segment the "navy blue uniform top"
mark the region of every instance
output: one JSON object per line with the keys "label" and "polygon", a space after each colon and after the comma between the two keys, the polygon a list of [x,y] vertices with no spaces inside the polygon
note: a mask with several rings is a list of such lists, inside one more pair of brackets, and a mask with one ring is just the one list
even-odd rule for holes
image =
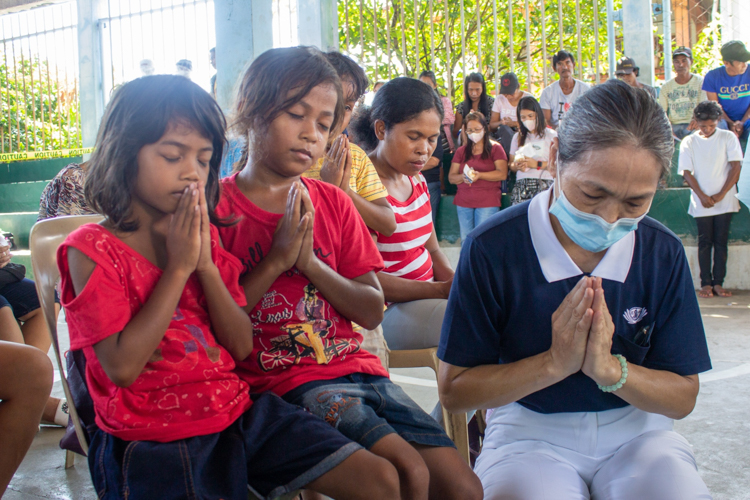
{"label": "navy blue uniform top", "polygon": [[[531,201],[502,211],[470,234],[463,246],[445,314],[437,357],[450,364],[462,367],[514,362],[547,351],[551,345],[551,317],[583,274],[566,254],[552,232],[547,205],[550,196],[548,191],[538,195]],[[631,363],[653,369],[670,371],[684,376],[708,371],[711,367],[704,330],[690,272],[681,242],[668,228],[646,216],[633,235],[612,246],[592,275],[602,276],[606,302],[615,324],[612,353],[621,354]],[[618,396],[600,391],[592,379],[579,372],[551,386],[529,395],[518,402],[528,409],[542,413],[602,411],[627,406]],[[530,212],[535,227],[533,238],[529,227]]]}

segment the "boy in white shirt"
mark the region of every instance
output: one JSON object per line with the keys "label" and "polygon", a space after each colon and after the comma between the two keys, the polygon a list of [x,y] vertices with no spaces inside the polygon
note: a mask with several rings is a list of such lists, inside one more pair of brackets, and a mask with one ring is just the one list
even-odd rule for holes
{"label": "boy in white shirt", "polygon": [[[722,287],[725,275],[728,252],[728,237],[732,214],[739,211],[739,202],[736,197],[737,192],[736,185],[741,170],[742,153],[739,141],[734,133],[717,128],[718,122],[722,114],[722,108],[714,101],[704,101],[695,108],[693,115],[697,123],[699,131],[686,137],[680,145],[679,170],[692,190],[690,206],[687,212],[696,219],[698,234],[699,258],[701,288],[698,293],[700,297],[728,297],[732,295]],[[713,261],[713,273],[711,267],[711,254],[712,248],[714,252]]]}

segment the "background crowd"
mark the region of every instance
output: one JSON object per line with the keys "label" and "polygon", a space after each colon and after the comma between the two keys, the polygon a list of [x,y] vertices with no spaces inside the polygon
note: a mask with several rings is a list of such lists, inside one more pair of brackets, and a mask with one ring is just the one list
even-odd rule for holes
{"label": "background crowd", "polygon": [[[739,210],[735,187],[750,131],[750,51],[738,40],[722,46],[723,65],[702,76],[691,73],[692,51],[682,46],[672,54],[676,77],[657,89],[638,81],[637,61],[623,56],[614,71],[621,83],[593,87],[574,78],[575,56],[561,49],[551,60],[559,78],[536,97],[520,89],[516,74],[503,74],[495,96],[490,96],[482,73],[466,75],[461,102],[451,103],[429,69],[416,79],[402,78],[375,84],[371,106],[361,104],[370,84],[361,68],[345,55],[290,49],[262,54],[244,75],[228,136],[219,106],[177,81],[146,76],[117,90],[106,114],[96,153],[91,163],[70,164],[44,189],[38,219],[89,213],[105,213],[111,222],[75,233],[64,246],[62,302],[68,311],[73,347],[87,351],[99,427],[91,445],[114,470],[122,466],[124,448],[130,440],[181,441],[202,436],[190,414],[164,438],[143,430],[154,416],[114,394],[141,380],[129,393],[132,400],[155,398],[148,385],[154,374],[143,372],[154,349],[166,340],[162,326],[186,331],[197,324],[207,342],[205,364],[221,362],[222,381],[233,387],[224,403],[207,406],[218,441],[230,430],[249,442],[258,437],[257,426],[274,418],[304,421],[297,408],[313,408],[333,387],[376,408],[378,396],[391,410],[367,410],[347,418],[322,451],[289,425],[280,444],[291,447],[295,438],[303,458],[270,480],[240,475],[239,486],[254,481],[267,493],[307,486],[322,492],[353,494],[354,483],[338,482],[340,475],[374,470],[387,480],[369,487],[392,494],[394,489],[420,494],[438,487],[458,498],[479,498],[479,484],[456,453],[442,428],[387,379],[387,350],[438,347],[443,361],[474,369],[488,360],[455,354],[466,348],[445,325],[469,311],[455,295],[454,272],[439,247],[435,227],[442,194],[454,192],[462,240],[470,254],[491,243],[489,224],[497,225],[504,193],[518,206],[555,186],[553,209],[568,203],[557,179],[564,164],[580,166],[583,150],[572,153],[559,145],[562,135],[588,134],[587,146],[596,152],[594,123],[605,130],[601,116],[592,116],[600,103],[629,104],[652,117],[654,135],[663,135],[667,124],[680,151],[679,169],[693,193],[689,211],[698,224],[701,296],[730,295],[723,287],[731,215]],[[0,285],[0,319],[13,324],[11,342],[49,349],[33,283],[23,277]],[[692,331],[692,363],[663,379],[683,400],[656,405],[657,395],[631,382],[624,400],[662,415],[682,415],[697,373],[710,367],[702,331]],[[176,208],[159,199],[157,167],[171,156],[150,150],[176,144],[191,154],[195,143],[212,171],[188,171],[189,187],[167,196]],[[605,329],[607,285],[589,278],[551,294],[557,302],[576,300],[592,311],[588,330]],[[162,122],[121,110],[158,108],[170,99],[159,86],[190,96],[192,109],[166,108]],[[618,410],[624,406],[595,398],[570,406],[539,400],[543,412]],[[65,401],[36,398],[45,421],[66,424]],[[278,326],[279,303],[269,305],[268,293],[296,306],[297,329]],[[132,154],[136,169],[114,155],[126,132],[142,142]],[[151,263],[153,270],[141,283],[122,284],[138,257]],[[85,305],[77,300],[89,279],[113,292]],[[126,185],[137,197],[108,200],[118,175],[138,178]],[[577,368],[590,377],[580,384],[609,380],[607,370],[585,366],[582,356]],[[122,335],[150,335],[146,348],[107,340]],[[662,155],[666,149],[622,139],[608,150],[609,154],[626,144]],[[513,403],[561,381],[550,382],[511,399],[506,392],[492,400]],[[622,388],[628,373],[625,361],[618,384],[600,383],[598,389],[610,393]],[[293,145],[292,130],[300,136],[317,135],[311,147]],[[204,312],[193,318],[173,316],[175,305]],[[183,217],[182,234],[156,212]],[[97,316],[90,309],[110,312],[115,305],[122,313],[116,321]],[[236,336],[236,329],[255,329],[257,345]],[[9,246],[0,246],[0,270],[9,271]],[[159,376],[184,375],[183,369],[159,364]],[[246,387],[277,396],[251,402]],[[286,334],[299,353],[287,353],[277,341]],[[633,378],[649,378],[647,362],[642,359]],[[184,399],[196,396],[186,384],[174,383]],[[13,445],[20,450],[30,443],[27,429]],[[463,285],[469,291],[468,274],[473,272],[464,255]],[[101,253],[100,243],[114,244],[120,255]],[[241,451],[255,467],[262,451]],[[281,70],[289,77],[281,88],[271,89]],[[179,61],[178,73],[189,77],[190,61]],[[105,332],[89,336],[96,320],[106,325]],[[236,226],[219,224],[235,215],[244,216]],[[35,394],[48,392],[48,384],[34,381]],[[166,456],[177,456],[177,448],[155,447]],[[700,496],[706,487],[686,472]],[[485,493],[500,487],[481,478]],[[127,224],[135,212],[145,228]],[[604,251],[570,240],[594,255]],[[108,482],[91,470],[98,489]],[[498,272],[497,265],[485,262],[488,276]],[[145,317],[158,325],[141,332]],[[635,227],[649,209],[641,204]],[[324,404],[318,417],[333,419]],[[462,412],[467,405],[445,396]],[[217,310],[232,320],[215,321]],[[672,253],[674,245],[653,237]],[[470,406],[484,408],[489,402],[476,400]],[[213,442],[210,453],[227,452]],[[161,306],[145,307],[158,295]],[[295,158],[280,153],[288,145]],[[690,281],[680,268],[680,284]],[[94,264],[107,271],[92,275]],[[144,478],[140,487],[157,488]],[[220,298],[202,297],[210,289]],[[37,371],[49,378],[48,366]],[[102,410],[115,403],[116,413]],[[149,131],[160,140],[148,142]],[[173,278],[172,289],[161,283]]]}

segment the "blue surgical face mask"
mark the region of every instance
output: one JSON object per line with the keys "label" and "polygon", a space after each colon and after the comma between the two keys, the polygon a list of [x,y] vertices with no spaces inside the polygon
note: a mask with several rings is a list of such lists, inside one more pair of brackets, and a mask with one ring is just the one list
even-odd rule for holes
{"label": "blue surgical face mask", "polygon": [[638,218],[622,218],[613,223],[609,223],[598,215],[584,212],[574,207],[566,197],[560,185],[559,175],[554,184],[554,194],[555,198],[548,212],[557,218],[567,236],[576,244],[582,248],[594,253],[603,251],[616,243],[632,231],[636,230],[640,221],[645,217],[648,211]]}

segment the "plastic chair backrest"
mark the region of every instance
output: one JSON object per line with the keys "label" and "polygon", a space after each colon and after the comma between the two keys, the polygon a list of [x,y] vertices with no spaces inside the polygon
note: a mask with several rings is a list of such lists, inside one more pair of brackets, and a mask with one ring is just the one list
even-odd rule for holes
{"label": "plastic chair backrest", "polygon": [[82,225],[88,223],[99,223],[103,217],[99,215],[86,215],[84,216],[67,216],[44,220],[36,223],[32,228],[30,235],[30,244],[32,267],[34,272],[36,287],[43,313],[48,326],[65,396],[68,402],[69,414],[75,425],[77,435],[83,451],[87,453],[88,447],[85,437],[73,400],[68,383],[57,336],[57,325],[55,311],[55,289],[59,276],[56,258],[58,248],[68,235]]}

